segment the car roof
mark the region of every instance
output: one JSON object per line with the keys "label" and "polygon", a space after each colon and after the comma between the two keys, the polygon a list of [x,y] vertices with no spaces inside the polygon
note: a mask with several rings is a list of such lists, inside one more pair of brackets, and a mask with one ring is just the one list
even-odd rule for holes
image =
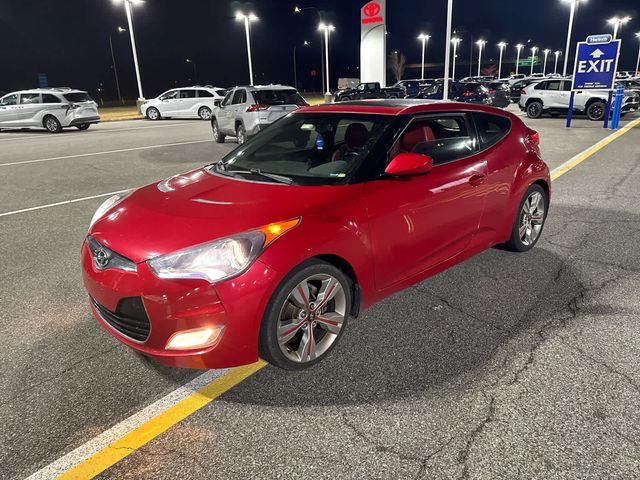
{"label": "car roof", "polygon": [[73,93],[88,93],[85,91],[76,89],[66,88],[35,88],[33,89],[25,89],[7,93],[6,95],[20,94],[31,93],[58,93],[62,94]]}
{"label": "car roof", "polygon": [[362,100],[319,105],[310,107],[305,107],[298,110],[294,113],[344,113],[367,114],[396,115],[403,115],[432,112],[439,112],[455,110],[480,111],[490,113],[507,113],[502,110],[482,105],[438,100],[408,99],[376,99],[374,100]]}
{"label": "car roof", "polygon": [[292,86],[277,84],[274,85],[250,85],[238,86],[235,88],[243,88],[254,91],[259,90],[297,90]]}

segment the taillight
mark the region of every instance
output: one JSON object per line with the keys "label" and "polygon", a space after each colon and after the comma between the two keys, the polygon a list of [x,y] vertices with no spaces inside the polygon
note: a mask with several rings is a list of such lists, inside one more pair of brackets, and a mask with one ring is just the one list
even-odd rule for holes
{"label": "taillight", "polygon": [[527,147],[529,151],[533,151],[538,155],[540,155],[540,138],[538,132],[530,129],[528,134],[525,138],[524,142]]}
{"label": "taillight", "polygon": [[520,94],[523,95],[525,95],[525,91],[523,88],[521,91],[520,89]]}
{"label": "taillight", "polygon": [[463,91],[463,96],[466,97],[468,97],[474,95],[474,92],[469,91],[465,91],[464,93]]}
{"label": "taillight", "polygon": [[300,108],[304,107],[308,107],[311,105],[306,102],[304,102],[302,103],[295,104]]}
{"label": "taillight", "polygon": [[249,112],[263,111],[268,109],[270,106],[271,105],[260,104],[256,104],[248,107],[246,111]]}
{"label": "taillight", "polygon": [[496,92],[497,91],[493,89],[489,89],[488,92],[490,94],[495,94]]}
{"label": "taillight", "polygon": [[530,136],[531,140],[533,141],[535,145],[539,145],[540,144],[540,140],[539,133],[536,131],[531,131]]}

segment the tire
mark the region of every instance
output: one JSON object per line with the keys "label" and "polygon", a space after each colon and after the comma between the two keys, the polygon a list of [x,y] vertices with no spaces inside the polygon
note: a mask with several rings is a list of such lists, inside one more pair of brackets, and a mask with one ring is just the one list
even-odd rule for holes
{"label": "tire", "polygon": [[81,131],[84,131],[90,128],[90,124],[80,124],[82,125],[77,125],[76,128]]}
{"label": "tire", "polygon": [[[532,184],[523,197],[519,205],[516,217],[514,222],[510,239],[505,245],[507,249],[516,252],[525,252],[531,250],[537,243],[542,233],[547,216],[549,203],[547,194],[543,188],[537,184]],[[530,206],[534,205],[533,210]]]}
{"label": "tire", "polygon": [[154,121],[158,120],[162,118],[160,113],[158,109],[154,107],[149,107],[146,111],[146,117],[150,120]]}
{"label": "tire", "polygon": [[46,130],[51,133],[58,133],[62,132],[62,127],[59,121],[55,116],[51,115],[46,115],[43,120],[43,125]]}
{"label": "tire", "polygon": [[212,128],[214,141],[221,144],[225,142],[226,137],[225,134],[221,133],[217,120],[214,119],[212,122]]}
{"label": "tire", "polygon": [[604,102],[597,101],[592,103],[587,107],[586,112],[587,118],[592,121],[601,121],[604,119],[606,106]]}
{"label": "tire", "polygon": [[543,112],[543,106],[542,102],[538,101],[531,101],[526,107],[526,111],[527,115],[529,118],[536,119],[541,117]]}
{"label": "tire", "polygon": [[[344,331],[352,304],[352,282],[345,273],[329,263],[314,259],[303,263],[290,272],[274,293],[266,309],[262,320],[259,337],[259,355],[273,365],[288,370],[303,370],[323,360],[336,345]],[[314,303],[323,292],[330,299],[325,304],[320,296],[319,304]]]}
{"label": "tire", "polygon": [[212,112],[210,108],[203,106],[198,111],[198,116],[203,120],[210,120]]}
{"label": "tire", "polygon": [[339,101],[342,102],[343,102],[351,101],[353,99],[349,96],[342,96],[344,97],[340,97]]}
{"label": "tire", "polygon": [[236,127],[236,136],[238,145],[240,145],[244,144],[247,140],[246,130],[243,124],[239,123]]}

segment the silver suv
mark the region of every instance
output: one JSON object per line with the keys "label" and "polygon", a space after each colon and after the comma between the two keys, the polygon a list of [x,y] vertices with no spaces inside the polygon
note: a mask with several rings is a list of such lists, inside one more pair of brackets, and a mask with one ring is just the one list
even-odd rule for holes
{"label": "silver suv", "polygon": [[141,107],[141,114],[151,120],[158,120],[162,118],[200,118],[204,120],[209,120],[214,107],[219,104],[227,93],[225,89],[214,87],[204,86],[206,87],[194,86],[195,87],[176,88],[165,92],[156,98],[145,101]]}
{"label": "silver suv", "polygon": [[[568,112],[571,93],[571,79],[551,79],[532,83],[522,91],[519,103],[521,110],[526,111],[528,118],[540,118],[546,111],[553,116]],[[577,91],[574,100],[574,111],[585,114],[589,120],[599,121],[604,119],[606,104],[608,97],[608,91],[600,90],[593,90],[589,91]],[[630,92],[624,94],[623,113],[638,109],[640,105],[640,101],[637,94]]]}
{"label": "silver suv", "polygon": [[269,85],[267,86],[247,86],[234,88],[229,91],[220,105],[214,111],[211,120],[214,140],[218,143],[223,143],[227,135],[236,137],[238,144],[243,144],[249,137],[255,134],[280,118],[297,109],[308,104],[295,88],[281,85]]}
{"label": "silver suv", "polygon": [[43,128],[52,133],[58,133],[67,127],[75,127],[81,130],[86,130],[91,125],[100,121],[96,103],[92,99],[87,92],[68,88],[50,88],[48,89],[33,89],[9,93],[0,98],[0,129],[19,128]]}

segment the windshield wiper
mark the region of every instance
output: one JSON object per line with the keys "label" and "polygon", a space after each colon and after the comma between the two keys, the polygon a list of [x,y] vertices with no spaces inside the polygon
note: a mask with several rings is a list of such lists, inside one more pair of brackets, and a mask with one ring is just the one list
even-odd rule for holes
{"label": "windshield wiper", "polygon": [[220,162],[221,163],[216,164],[217,169],[221,170],[224,172],[233,176],[236,175],[256,175],[264,177],[277,182],[289,185],[293,184],[293,179],[285,176],[261,171],[260,169],[239,170],[229,170],[225,164]]}

